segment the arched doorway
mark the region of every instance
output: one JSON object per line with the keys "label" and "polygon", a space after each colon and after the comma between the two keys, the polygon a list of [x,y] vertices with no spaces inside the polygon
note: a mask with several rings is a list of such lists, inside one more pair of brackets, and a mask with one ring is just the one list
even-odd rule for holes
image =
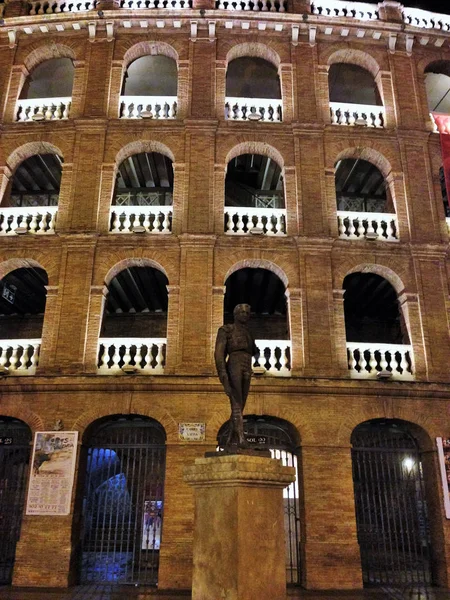
{"label": "arched doorway", "polygon": [[90,426],[85,435],[85,474],[83,504],[83,524],[81,570],[81,582],[144,584],[157,584],[162,527],[165,465],[165,433],[163,428],[156,420],[136,415],[117,415],[97,421]]}
{"label": "arched doorway", "polygon": [[[292,424],[282,419],[267,416],[247,415],[244,418],[244,429],[247,440],[252,444],[269,448],[273,458],[281,460],[283,465],[296,468],[296,481],[283,490],[286,542],[286,578],[288,584],[301,584],[300,535],[300,502],[298,481],[300,457],[300,439],[297,431]],[[218,436],[218,443],[219,449],[224,446],[228,435],[229,420],[220,428]]]}
{"label": "arched doorway", "polygon": [[11,583],[12,579],[16,547],[19,538],[24,504],[30,454],[31,431],[25,423],[17,419],[0,416],[0,549],[0,585]]}
{"label": "arched doorway", "polygon": [[360,547],[364,586],[392,585],[413,586],[429,585],[432,581],[431,568],[430,537],[421,453],[418,443],[412,432],[412,426],[403,421],[378,419],[360,424],[353,432],[351,439],[354,489],[358,539]]}

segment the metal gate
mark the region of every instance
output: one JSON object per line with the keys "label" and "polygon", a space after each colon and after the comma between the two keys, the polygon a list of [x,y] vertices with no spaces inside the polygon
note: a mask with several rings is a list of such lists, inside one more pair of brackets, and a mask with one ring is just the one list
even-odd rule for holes
{"label": "metal gate", "polygon": [[81,582],[109,582],[125,584],[142,584],[155,585],[157,581],[162,530],[164,478],[165,472],[165,433],[161,425],[155,421],[145,417],[120,415],[100,422],[86,440],[87,453],[83,505],[84,522],[82,544]]}
{"label": "metal gate", "polygon": [[[281,460],[283,465],[296,468],[296,481],[283,490],[285,522],[286,564],[286,578],[288,584],[301,584],[300,554],[299,550],[300,538],[298,472],[299,440],[295,428],[289,423],[281,419],[252,415],[244,416],[244,428],[247,440],[251,443],[268,447],[273,457]],[[227,421],[219,432],[218,439],[219,448],[223,446],[227,438],[229,425]]]}
{"label": "metal gate", "polygon": [[430,558],[430,542],[427,509],[424,491],[423,473],[420,452],[416,440],[408,431],[407,424],[396,420],[384,421],[377,420],[365,423],[357,427],[352,434],[352,460],[358,540],[360,547],[364,585],[421,586],[431,585]]}
{"label": "metal gate", "polygon": [[16,545],[19,538],[25,497],[26,485],[30,456],[31,431],[25,423],[16,419],[4,417],[0,417],[0,584],[11,584],[15,555]]}

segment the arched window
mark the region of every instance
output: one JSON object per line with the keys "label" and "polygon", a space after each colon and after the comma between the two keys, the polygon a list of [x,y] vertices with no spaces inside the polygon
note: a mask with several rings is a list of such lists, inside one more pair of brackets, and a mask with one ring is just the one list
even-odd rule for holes
{"label": "arched window", "polygon": [[433,563],[431,550],[427,503],[425,492],[422,457],[418,442],[413,434],[412,426],[406,422],[392,419],[379,419],[363,423],[355,428],[351,436],[354,491],[358,540],[360,549],[364,586],[401,586],[411,594],[432,583],[431,567]]}
{"label": "arched window", "polygon": [[450,61],[436,61],[429,65],[425,71],[425,83],[428,102],[428,108],[431,113],[437,113],[450,114]]}
{"label": "arched window", "polygon": [[25,423],[15,418],[0,416],[0,469],[0,537],[1,541],[0,564],[0,585],[10,584],[12,580],[16,547],[20,534],[30,456],[31,431]]}
{"label": "arched window", "polygon": [[162,541],[162,525],[164,500],[165,448],[166,435],[162,426],[156,420],[137,415],[116,415],[95,421],[85,432],[82,462],[84,466],[80,471],[84,477],[84,492],[82,505],[83,517],[81,548],[81,583],[100,583],[157,585],[159,554]]}
{"label": "arched window", "polygon": [[345,63],[335,63],[330,66],[329,73],[329,98],[332,123],[343,125],[356,125],[374,127],[384,127],[384,116],[383,103],[376,83],[371,73],[358,65]]}
{"label": "arched window", "polygon": [[31,375],[35,373],[38,362],[46,302],[48,280],[46,272],[42,268],[34,267],[23,267],[12,271],[0,280],[0,328],[1,332],[0,349],[0,372],[5,371],[15,375]]}
{"label": "arched window", "polygon": [[156,152],[143,152],[129,157],[122,162],[118,169],[115,189],[112,204],[111,224],[110,231],[114,233],[170,233],[172,229],[172,211],[174,176],[172,162],[168,157]]}
{"label": "arched window", "polygon": [[282,281],[273,272],[263,268],[247,268],[238,269],[227,278],[225,285],[226,291],[224,301],[224,323],[233,323],[233,310],[237,304],[245,303],[250,305],[252,313],[249,323],[249,328],[256,340],[256,344],[260,352],[259,358],[255,360],[254,367],[264,368],[268,375],[280,375],[285,376],[290,374],[291,354],[291,349],[285,287]]}
{"label": "arched window", "polygon": [[69,117],[72,94],[74,71],[73,61],[69,58],[54,58],[41,63],[29,74],[21,91],[17,107],[17,121],[24,121],[53,120],[65,119]]}
{"label": "arched window", "polygon": [[261,58],[253,57],[241,57],[231,61],[228,66],[226,80],[226,94],[225,119],[277,122],[282,121],[282,99],[280,82],[277,69],[272,63]]}
{"label": "arched window", "polygon": [[441,191],[445,214],[448,219],[450,216],[450,207],[447,189],[446,181],[445,177],[444,168],[440,166],[439,173],[439,178]]}
{"label": "arched window", "polygon": [[162,55],[146,55],[137,59],[130,64],[125,72],[122,86],[120,118],[175,118],[177,114],[177,65],[175,59]]}
{"label": "arched window", "polygon": [[368,161],[361,159],[346,158],[337,162],[335,168],[335,180],[339,234],[342,239],[362,239],[392,241],[398,241],[398,227],[393,200],[389,187],[383,175],[377,167]]}
{"label": "arched window", "polygon": [[39,234],[55,234],[55,228],[62,172],[62,159],[56,154],[35,154],[25,160],[18,166],[6,191],[0,207],[0,235],[24,234],[28,233]]}
{"label": "arched window", "polygon": [[251,154],[243,154],[231,160],[228,165],[225,183],[225,233],[238,235],[251,234],[282,235],[286,234],[286,216],[283,178],[280,166],[272,159],[266,156]]}
{"label": "arched window", "polygon": [[344,310],[349,367],[352,377],[391,377],[411,379],[413,370],[413,358],[408,331],[403,313],[399,305],[396,291],[386,279],[374,273],[357,272],[347,276],[344,281]]}
{"label": "arched window", "polygon": [[164,273],[158,269],[150,266],[129,266],[118,273],[109,283],[100,341],[99,362],[99,372],[108,374],[120,372],[132,373],[136,372],[158,374],[164,371],[167,329],[168,294],[167,288],[168,280]]}
{"label": "arched window", "polygon": [[[294,467],[296,472],[296,480],[283,490],[285,531],[286,535],[286,579],[288,584],[297,584],[301,583],[300,526],[303,519],[302,508],[302,498],[299,492],[299,474],[301,466],[300,443],[298,432],[292,424],[282,419],[268,416],[252,415],[244,415],[244,431],[248,443],[257,447],[269,449],[272,457],[281,461],[284,466]],[[217,442],[219,449],[224,447],[228,436],[229,420],[219,430]]]}

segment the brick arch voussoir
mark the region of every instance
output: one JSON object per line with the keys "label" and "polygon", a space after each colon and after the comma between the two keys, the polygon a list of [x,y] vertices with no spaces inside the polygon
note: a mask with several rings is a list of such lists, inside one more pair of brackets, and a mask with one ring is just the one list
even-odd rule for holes
{"label": "brick arch voussoir", "polygon": [[119,60],[122,59],[124,68],[126,68],[135,60],[143,56],[152,55],[162,55],[172,59],[178,64],[179,57],[179,53],[174,46],[166,42],[147,40],[135,43],[127,40],[127,44],[120,50],[124,51],[123,57],[117,57]]}
{"label": "brick arch voussoir", "polygon": [[233,60],[244,57],[249,57],[260,58],[274,65],[278,69],[282,62],[288,62],[289,58],[285,55],[281,46],[275,49],[273,45],[254,40],[250,40],[245,42],[236,44],[231,41],[228,46],[222,47],[226,54],[225,58],[227,65]]}
{"label": "brick arch voussoir", "polygon": [[125,251],[112,253],[104,258],[96,267],[94,273],[94,285],[108,285],[115,276],[121,271],[127,268],[138,266],[138,267],[147,266],[155,268],[165,274],[168,279],[170,284],[176,285],[178,278],[173,262],[168,260],[166,253],[159,251],[148,252],[148,250],[142,249],[135,249],[132,256],[127,255]]}
{"label": "brick arch voussoir", "polygon": [[378,149],[366,143],[364,146],[348,146],[345,142],[341,142],[339,146],[336,148],[337,152],[329,156],[331,164],[328,166],[333,169],[339,160],[350,159],[360,159],[369,162],[378,168],[384,177],[386,179],[394,168],[400,165],[392,165],[391,161]]}
{"label": "brick arch voussoir", "polygon": [[167,442],[176,442],[178,439],[178,423],[176,418],[166,409],[155,403],[153,404],[148,398],[144,400],[137,400],[133,402],[131,413],[149,417],[155,420],[164,428],[167,438]]}
{"label": "brick arch voussoir", "polygon": [[21,163],[32,156],[40,154],[55,154],[63,159],[64,155],[61,149],[54,144],[46,141],[37,140],[23,144],[12,151],[6,160],[6,164],[11,171],[13,173]]}
{"label": "brick arch voussoir", "polygon": [[24,268],[41,268],[46,272],[48,279],[48,285],[58,285],[59,263],[57,258],[49,253],[41,253],[37,252],[33,253],[33,258],[30,257],[30,252],[24,250],[20,251],[18,250],[15,257],[11,258],[7,258],[5,254],[3,261],[1,252],[0,255],[0,280],[9,273],[17,269]]}
{"label": "brick arch voussoir", "polygon": [[156,139],[147,140],[137,139],[130,142],[121,148],[117,153],[115,158],[116,168],[127,158],[133,155],[146,152],[149,153],[154,152],[162,154],[167,157],[173,162],[177,162],[175,159],[175,155],[168,145]]}
{"label": "brick arch voussoir", "polygon": [[14,401],[10,400],[7,400],[0,405],[0,415],[2,416],[14,418],[21,420],[30,428],[33,433],[37,431],[45,431],[45,426],[44,421],[41,416],[34,412],[26,405],[15,399]]}
{"label": "brick arch voussoir", "polygon": [[56,58],[69,58],[73,60],[82,60],[80,44],[75,41],[65,39],[64,43],[51,41],[51,43],[46,42],[36,42],[23,50],[16,58],[16,64],[23,64],[30,74],[40,63]]}
{"label": "brick arch voussoir", "polygon": [[320,57],[321,64],[330,66],[334,64],[340,63],[356,65],[366,70],[375,78],[381,69],[383,65],[380,64],[380,57],[376,57],[369,49],[362,50],[357,48],[352,48],[347,45],[343,46],[332,45],[324,50]]}
{"label": "brick arch voussoir", "polygon": [[344,280],[347,275],[355,273],[372,273],[380,276],[387,280],[394,288],[397,294],[401,294],[406,289],[410,290],[409,286],[405,284],[405,278],[406,273],[402,271],[403,279],[396,269],[395,271],[389,266],[378,263],[361,263],[354,266],[344,275]]}
{"label": "brick arch voussoir", "polygon": [[213,442],[217,440],[218,434],[221,427],[229,420],[230,416],[230,409],[221,408],[214,411],[209,419],[206,424],[206,441]]}
{"label": "brick arch voussoir", "polygon": [[224,149],[225,155],[219,158],[218,163],[227,165],[233,159],[244,154],[257,154],[269,157],[276,162],[281,169],[283,169],[286,163],[282,153],[274,146],[266,142],[252,139],[248,139],[235,144],[230,148]]}
{"label": "brick arch voussoir", "polygon": [[237,271],[246,268],[262,268],[270,271],[277,275],[287,289],[289,285],[289,278],[285,271],[278,264],[263,258],[253,258],[249,258],[240,260],[236,262],[228,262],[228,269],[221,273],[223,279],[219,285],[224,285],[228,278]]}
{"label": "brick arch voussoir", "polygon": [[420,75],[425,76],[426,74],[426,69],[430,67],[433,63],[447,63],[449,71],[450,73],[450,61],[446,53],[442,53],[438,55],[433,54],[433,56],[429,55],[424,56],[416,63],[417,71]]}
{"label": "brick arch voussoir", "polygon": [[87,428],[96,421],[105,417],[121,414],[130,414],[129,397],[123,398],[116,399],[111,402],[100,404],[94,408],[91,408],[82,412],[72,424],[72,431],[78,431],[80,435],[81,440]]}

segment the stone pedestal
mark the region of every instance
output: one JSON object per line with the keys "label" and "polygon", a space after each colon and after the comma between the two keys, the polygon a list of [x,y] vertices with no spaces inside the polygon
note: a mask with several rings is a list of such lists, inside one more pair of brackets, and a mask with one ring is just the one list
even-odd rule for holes
{"label": "stone pedestal", "polygon": [[284,511],[283,506],[283,489],[295,479],[295,470],[291,467],[285,467],[277,460],[257,456],[237,455],[218,456],[196,459],[195,465],[185,469],[185,481],[195,488],[195,514],[193,560],[192,600],[284,600],[286,595]]}

